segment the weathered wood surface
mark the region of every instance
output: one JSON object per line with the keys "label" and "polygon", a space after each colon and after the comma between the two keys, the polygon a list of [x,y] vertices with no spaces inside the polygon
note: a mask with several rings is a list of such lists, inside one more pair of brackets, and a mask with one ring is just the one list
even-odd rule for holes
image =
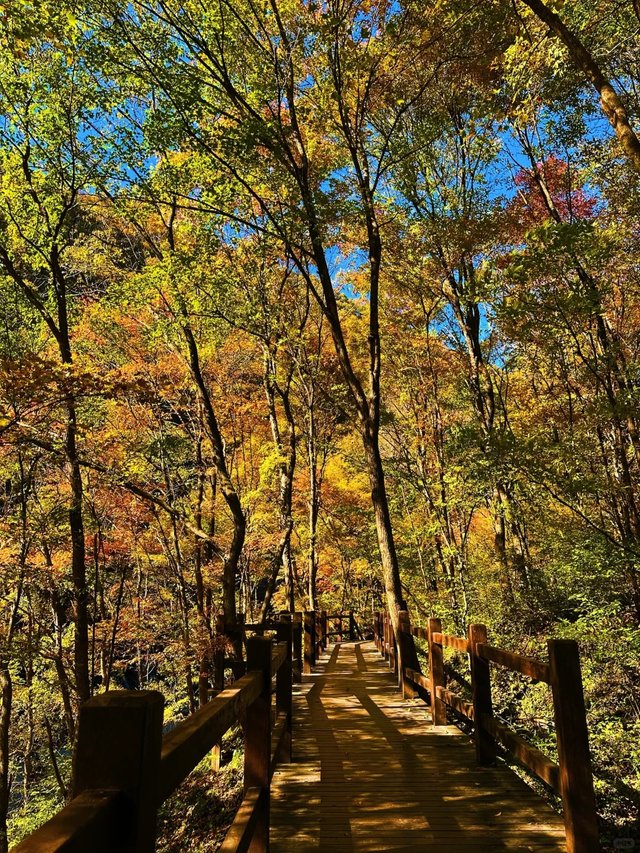
{"label": "weathered wood surface", "polygon": [[293,764],[279,766],[272,779],[271,853],[318,851],[325,853],[404,853],[436,850],[444,853],[489,853],[495,851],[564,851],[563,821],[507,767],[478,767],[472,741],[451,725],[435,729],[430,724],[430,710],[421,699],[404,700],[397,689],[397,681],[371,642],[360,642],[331,646],[295,694]]}

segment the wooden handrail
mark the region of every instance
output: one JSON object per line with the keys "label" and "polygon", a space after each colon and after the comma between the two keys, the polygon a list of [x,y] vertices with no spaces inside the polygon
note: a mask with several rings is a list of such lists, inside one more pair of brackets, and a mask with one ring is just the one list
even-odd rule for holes
{"label": "wooden handrail", "polygon": [[158,805],[166,800],[207,753],[238,720],[248,707],[261,693],[261,673],[251,672],[241,678],[231,687],[223,691],[180,723],[163,738],[160,766]]}
{"label": "wooden handrail", "polygon": [[[245,739],[244,798],[220,850],[233,853],[251,849],[252,853],[268,853],[270,781],[277,761],[291,761],[291,729],[294,622],[284,621],[277,624],[277,642],[259,636],[247,638],[247,674],[221,692],[162,738],[163,696],[156,691],[112,691],[96,696],[80,708],[76,749],[73,799],[64,809],[15,847],[11,853],[81,853],[88,850],[92,853],[153,853],[157,809],[236,722],[245,719]],[[272,738],[271,683],[276,676],[276,721]]]}
{"label": "wooden handrail", "polygon": [[516,672],[518,672],[535,680],[550,684],[551,680],[550,669],[549,665],[531,658],[496,647],[486,644],[478,644],[477,649],[477,653],[486,660],[492,662]]}
{"label": "wooden handrail", "polygon": [[448,706],[461,715],[474,722],[475,715],[474,706],[472,702],[465,701],[457,694],[443,687],[440,686],[436,687],[436,695]]}
{"label": "wooden handrail", "polygon": [[[416,638],[427,641],[429,675],[424,675],[419,666],[402,664],[400,678],[401,687],[406,679],[423,690],[423,698],[430,704],[434,726],[447,722],[446,709],[450,708],[473,723],[477,758],[479,764],[493,764],[496,757],[496,742],[500,743],[514,759],[561,795],[566,833],[566,845],[568,853],[596,853],[600,850],[598,829],[578,647],[573,640],[552,640],[548,641],[549,663],[544,662],[488,644],[485,625],[471,624],[466,638],[443,633],[440,619],[429,618],[427,628],[411,626],[407,612],[401,611],[399,637],[406,645]],[[490,664],[495,664],[544,683],[551,684],[559,761],[555,763],[504,723],[495,718],[492,706]],[[382,656],[391,660],[396,641],[388,613],[380,612],[374,617],[374,641]],[[470,670],[470,682],[445,664],[443,654],[444,646],[468,654]],[[445,686],[446,673],[471,690],[473,700],[469,702]]]}
{"label": "wooden handrail", "polygon": [[217,852],[219,853],[245,853],[249,850],[265,795],[264,789],[257,787],[252,787],[247,790],[239,807],[233,822]]}
{"label": "wooden handrail", "polygon": [[126,805],[120,792],[116,791],[85,791],[75,798],[41,827],[12,849],[12,853],[40,853],[44,851],[73,850],[77,851],[88,850],[97,853],[111,853],[118,848],[119,834],[116,828],[126,819],[127,813]]}
{"label": "wooden handrail", "polygon": [[469,650],[468,639],[464,637],[460,637],[440,632],[434,632],[432,636],[432,642],[440,644],[447,647],[453,648],[466,654]]}
{"label": "wooden handrail", "polygon": [[560,769],[558,765],[516,733],[507,725],[497,720],[492,715],[484,714],[482,720],[482,724],[509,752],[515,758],[531,772],[552,788],[556,793],[560,793],[560,783],[559,779]]}

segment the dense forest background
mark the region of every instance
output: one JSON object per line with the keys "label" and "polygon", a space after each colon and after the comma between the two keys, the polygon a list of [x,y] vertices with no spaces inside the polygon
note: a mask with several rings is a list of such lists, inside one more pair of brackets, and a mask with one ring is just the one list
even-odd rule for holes
{"label": "dense forest background", "polygon": [[[384,604],[395,619],[404,598],[416,622],[438,615],[450,631],[485,621],[492,638],[513,649],[540,654],[549,635],[576,638],[581,647],[598,797],[605,836],[630,835],[640,799],[640,200],[640,8],[636,0],[492,0],[488,2],[385,0],[0,0],[0,693],[0,852],[59,808],[67,794],[78,705],[97,690],[155,686],[167,696],[166,719],[179,718],[206,701],[220,615],[232,627],[241,611],[255,621],[278,609],[353,608],[363,624]],[[499,712],[552,748],[551,712],[544,689],[511,680],[497,685]]]}

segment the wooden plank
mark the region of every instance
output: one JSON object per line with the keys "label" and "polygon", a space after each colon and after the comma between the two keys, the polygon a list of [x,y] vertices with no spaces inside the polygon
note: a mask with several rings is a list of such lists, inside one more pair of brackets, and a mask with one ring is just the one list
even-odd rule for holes
{"label": "wooden plank", "polygon": [[279,623],[278,621],[272,621],[266,621],[263,623],[245,623],[243,627],[245,631],[252,631],[257,632],[264,633],[264,631],[276,631]]}
{"label": "wooden plank", "polygon": [[549,640],[548,645],[557,743],[560,766],[560,785],[567,840],[567,853],[596,853],[600,850],[598,824],[592,775],[579,654],[577,643],[571,640]]}
{"label": "wooden plank", "polygon": [[485,624],[469,624],[468,633],[470,651],[469,656],[475,721],[474,738],[477,762],[481,765],[488,766],[494,764],[496,759],[496,746],[494,737],[484,724],[485,716],[491,717],[493,713],[490,667],[488,661],[481,656],[478,650],[487,638],[487,630]]}
{"label": "wooden plank", "polygon": [[272,653],[271,665],[272,669],[272,674],[275,675],[287,659],[288,648],[287,643],[283,641],[274,646]]}
{"label": "wooden plank", "polygon": [[255,673],[249,673],[238,680],[232,687],[225,690],[178,725],[164,737],[162,744],[158,786],[158,803],[162,803],[179,785],[221,737],[259,696],[262,688],[260,676]]}
{"label": "wooden plank", "polygon": [[550,684],[551,680],[549,665],[540,661],[484,643],[477,645],[477,650],[480,657],[514,671],[518,672],[535,680]]}
{"label": "wooden plank", "polygon": [[543,753],[525,740],[509,727],[487,714],[483,714],[482,721],[483,726],[502,744],[517,761],[552,788],[555,792],[559,793],[560,787],[559,766],[552,761]]}
{"label": "wooden plank", "polygon": [[430,618],[428,627],[429,631],[429,639],[428,643],[429,655],[430,689],[432,717],[433,725],[446,725],[446,707],[437,692],[438,687],[445,688],[443,650],[441,645],[434,638],[441,634],[441,619]]}
{"label": "wooden plank", "polygon": [[52,818],[12,849],[11,853],[87,853],[111,853],[118,848],[122,834],[118,828],[126,817],[127,812],[121,793],[114,791],[86,791],[75,798]]}
{"label": "wooden plank", "polygon": [[429,678],[418,672],[409,667],[405,667],[405,676],[415,684],[421,687],[428,692],[430,689],[430,682]]}
{"label": "wooden plank", "polygon": [[251,843],[265,795],[264,790],[253,786],[247,790],[232,824],[227,833],[221,845],[218,849],[218,853],[246,853],[249,849]]}
{"label": "wooden plank", "polygon": [[244,770],[244,793],[257,788],[263,795],[258,797],[255,807],[255,824],[247,850],[253,853],[268,853],[269,847],[270,784],[271,774],[271,671],[272,645],[270,640],[262,637],[252,637],[247,642],[247,666],[252,675],[257,675],[260,687],[258,697],[247,707],[245,731]]}
{"label": "wooden plank", "polygon": [[438,643],[449,648],[453,648],[466,654],[468,651],[468,642],[467,638],[460,637],[441,632],[435,632],[432,636],[433,642]]}
{"label": "wooden plank", "polygon": [[413,626],[411,632],[413,636],[423,640],[428,640],[428,630],[425,628],[417,626]]}
{"label": "wooden plank", "polygon": [[491,853],[502,850],[562,853],[564,836],[561,819],[506,766],[480,767],[476,764],[473,742],[452,725],[430,726],[429,706],[419,699],[402,700],[394,677],[372,643],[334,647],[331,657],[320,661],[313,675],[306,679],[294,701],[294,733],[296,749],[295,762],[277,766],[272,781],[271,853],[320,853],[377,853],[416,850],[437,853]]}
{"label": "wooden plank", "polygon": [[271,738],[271,753],[270,774],[272,776],[278,761],[279,754],[283,746],[288,733],[287,726],[287,717],[286,713],[282,712],[277,715],[272,731]]}
{"label": "wooden plank", "polygon": [[474,710],[473,703],[464,700],[454,692],[442,687],[436,688],[439,698],[459,713],[470,720],[474,720]]}

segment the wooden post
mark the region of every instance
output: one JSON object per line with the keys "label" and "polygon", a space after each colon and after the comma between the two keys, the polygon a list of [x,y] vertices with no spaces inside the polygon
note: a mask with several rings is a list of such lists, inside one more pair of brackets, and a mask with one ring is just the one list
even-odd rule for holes
{"label": "wooden post", "polygon": [[[214,690],[220,693],[224,688],[224,665],[226,640],[225,642],[224,616],[220,613],[216,618],[216,649],[214,655],[214,677],[213,682]],[[221,741],[212,747],[211,756],[211,770],[218,771],[221,765]]]}
{"label": "wooden post", "polygon": [[396,637],[392,621],[389,618],[389,629],[391,645],[390,652],[390,666],[393,672],[397,677],[398,673],[398,651]]}
{"label": "wooden post", "polygon": [[560,771],[560,792],[562,797],[567,853],[595,853],[600,850],[598,825],[590,757],[587,726],[578,646],[574,640],[548,640],[549,660]]}
{"label": "wooden post", "polygon": [[353,611],[349,611],[349,637],[350,641],[354,641],[358,638],[356,636],[355,621]]}
{"label": "wooden post", "polygon": [[382,613],[382,655],[383,659],[388,660],[388,619],[387,614],[384,610]]}
{"label": "wooden post", "polygon": [[90,790],[122,790],[128,819],[122,820],[122,835],[117,848],[124,853],[152,853],[155,849],[156,832],[157,782],[159,776],[164,698],[158,691],[140,691],[116,690],[95,696],[80,707],[77,740],[74,757],[74,780],[73,797]]}
{"label": "wooden post", "polygon": [[406,697],[405,690],[406,679],[405,676],[405,667],[409,665],[405,653],[405,642],[404,631],[408,629],[405,627],[408,623],[408,613],[405,611],[399,611],[399,633],[397,647],[397,663],[396,668],[398,679],[398,687],[404,698],[413,698],[413,691],[411,691],[411,697]]}
{"label": "wooden post", "polygon": [[471,624],[468,628],[469,654],[472,688],[474,715],[474,733],[477,763],[487,766],[494,764],[496,760],[496,743],[494,738],[485,728],[483,724],[483,714],[492,715],[492,706],[490,664],[477,654],[477,644],[487,642],[487,630],[485,625],[479,624]]}
{"label": "wooden post", "polygon": [[436,618],[429,618],[428,623],[428,638],[431,701],[432,719],[434,725],[445,725],[447,721],[446,716],[446,705],[437,695],[437,687],[445,687],[443,649],[442,645],[433,641],[433,633],[441,633],[442,629],[441,620]]}
{"label": "wooden post", "polygon": [[314,611],[315,623],[315,642],[316,662],[323,649],[322,642],[323,638],[322,633],[322,616],[320,611]]}
{"label": "wooden post", "polygon": [[327,611],[322,609],[321,614],[321,627],[322,649],[326,650],[328,643],[328,632]]}
{"label": "wooden post", "polygon": [[383,611],[382,616],[382,628],[383,634],[382,651],[382,655],[385,660],[389,659],[388,658],[388,617],[386,611]]}
{"label": "wooden post", "polygon": [[304,630],[305,634],[304,641],[304,671],[306,674],[310,673],[312,668],[316,664],[315,653],[315,612],[306,611],[304,614]]}
{"label": "wooden post", "polygon": [[405,668],[408,667],[417,672],[421,671],[413,637],[411,634],[411,626],[409,613],[406,609],[399,612],[400,628],[401,632],[400,639],[400,646],[399,655],[400,659],[399,674],[399,686],[405,698],[414,698],[417,694],[410,682],[405,678]]}
{"label": "wooden post", "polygon": [[293,623],[285,618],[281,617],[280,623],[277,628],[277,638],[278,642],[286,641],[287,645],[287,658],[276,674],[276,712],[286,714],[285,734],[282,744],[279,759],[284,763],[290,763],[292,756],[292,669]]}
{"label": "wooden post", "polygon": [[293,669],[293,681],[299,684],[302,680],[302,675],[304,666],[303,661],[303,616],[302,612],[296,612],[292,614],[293,636],[293,656],[294,660]]}
{"label": "wooden post", "polygon": [[268,853],[269,849],[270,777],[271,739],[271,670],[272,642],[267,638],[256,636],[247,639],[247,672],[259,671],[262,681],[262,690],[260,696],[247,708],[244,771],[244,789],[245,793],[251,788],[258,788],[261,792],[253,837],[248,849],[250,853]]}

